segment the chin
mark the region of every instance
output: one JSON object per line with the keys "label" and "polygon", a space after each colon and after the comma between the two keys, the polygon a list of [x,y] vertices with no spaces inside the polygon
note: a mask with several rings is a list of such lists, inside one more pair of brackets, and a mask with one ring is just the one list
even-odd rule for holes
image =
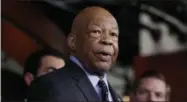
{"label": "chin", "polygon": [[97,66],[97,68],[101,71],[106,72],[111,68],[111,64],[105,63],[99,63]]}

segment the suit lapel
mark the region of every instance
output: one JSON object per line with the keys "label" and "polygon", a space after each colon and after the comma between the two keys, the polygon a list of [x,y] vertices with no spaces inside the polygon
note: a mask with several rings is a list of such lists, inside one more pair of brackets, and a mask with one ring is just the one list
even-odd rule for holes
{"label": "suit lapel", "polygon": [[83,94],[87,100],[88,101],[96,102],[100,102],[100,99],[98,95],[97,94],[97,93],[91,83],[87,76],[84,72],[80,67],[70,60],[67,62],[68,68],[70,71],[72,75],[71,75],[74,80],[77,81],[77,86]]}
{"label": "suit lapel", "polygon": [[80,79],[77,85],[81,91],[82,91],[84,95],[87,99],[89,101],[95,102],[99,102],[100,100],[99,96],[98,96],[96,91],[95,90],[87,77],[85,76],[84,78]]}

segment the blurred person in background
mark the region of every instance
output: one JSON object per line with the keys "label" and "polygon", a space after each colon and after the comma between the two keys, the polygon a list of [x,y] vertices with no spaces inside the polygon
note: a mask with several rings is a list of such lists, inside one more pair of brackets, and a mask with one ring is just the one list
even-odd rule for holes
{"label": "blurred person in background", "polygon": [[33,79],[34,81],[35,77],[43,75],[56,70],[61,68],[65,66],[65,64],[64,57],[62,53],[52,49],[42,49],[44,50],[37,51],[31,54],[26,60],[24,66],[24,77],[25,83],[29,86]]}
{"label": "blurred person in background", "polygon": [[167,83],[165,78],[162,73],[158,72],[154,70],[150,70],[145,72],[135,81],[133,88],[133,93],[131,102],[168,102],[169,100],[170,88]]}
{"label": "blurred person in background", "polygon": [[[24,67],[24,81],[26,85],[25,86],[25,98],[27,94],[27,91],[31,83],[35,78],[49,73],[57,70],[64,67],[65,66],[65,62],[64,60],[65,58],[62,53],[56,50],[52,49],[46,49],[48,48],[41,50],[40,50],[33,53],[25,60]],[[24,99],[24,101],[27,101],[27,99]]]}
{"label": "blurred person in background", "polygon": [[[51,49],[44,49],[35,52],[28,56],[24,64],[24,72],[23,77],[16,74],[10,71],[6,70],[8,68],[3,68],[2,72],[2,83],[3,81],[2,88],[3,88],[2,93],[3,93],[2,97],[2,101],[5,102],[12,101],[17,101],[21,102],[26,101],[27,91],[29,87],[31,82],[37,77],[51,72],[60,69],[58,68],[63,68],[65,65],[64,57],[63,54],[55,50]],[[7,80],[8,78],[8,82]]]}

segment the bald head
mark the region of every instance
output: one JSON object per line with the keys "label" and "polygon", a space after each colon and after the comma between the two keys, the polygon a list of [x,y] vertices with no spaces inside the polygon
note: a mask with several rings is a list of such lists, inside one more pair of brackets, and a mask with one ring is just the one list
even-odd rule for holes
{"label": "bald head", "polygon": [[111,13],[105,9],[101,7],[95,6],[91,6],[93,7],[88,7],[82,10],[75,18],[72,25],[71,32],[75,34],[77,34],[75,33],[81,30],[81,28],[86,29],[82,27],[85,27],[87,25],[88,25],[89,22],[99,17],[103,17],[108,18],[108,17],[113,18],[114,21],[115,19]]}
{"label": "bald head", "polygon": [[103,8],[93,6],[95,7],[90,7],[86,8],[79,13],[75,18],[72,25],[71,34],[69,34],[68,40],[68,44],[74,53],[75,56],[89,68],[90,72],[99,73],[103,73],[107,71],[116,60],[118,53],[118,36],[119,34],[118,29],[118,25],[115,19],[110,12]]}

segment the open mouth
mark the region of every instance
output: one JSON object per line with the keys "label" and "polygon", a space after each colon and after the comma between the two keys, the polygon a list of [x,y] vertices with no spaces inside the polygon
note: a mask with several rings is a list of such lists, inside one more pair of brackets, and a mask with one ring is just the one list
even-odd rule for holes
{"label": "open mouth", "polygon": [[98,58],[102,61],[109,61],[111,58],[112,54],[108,52],[100,52],[96,54]]}
{"label": "open mouth", "polygon": [[105,56],[111,56],[111,54],[107,52],[101,52],[97,53]]}

